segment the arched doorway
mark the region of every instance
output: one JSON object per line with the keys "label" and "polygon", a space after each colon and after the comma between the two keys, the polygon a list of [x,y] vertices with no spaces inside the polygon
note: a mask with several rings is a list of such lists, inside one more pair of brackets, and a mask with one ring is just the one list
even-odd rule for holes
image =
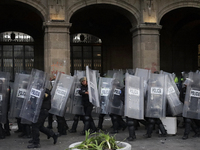
{"label": "arched doorway", "polygon": [[180,76],[180,72],[185,71],[196,71],[198,68],[198,46],[200,43],[200,9],[189,7],[185,7],[183,8],[179,8],[171,11],[164,15],[161,20],[160,23],[162,25],[162,29],[160,32],[160,61],[161,69],[170,72],[174,72]]}
{"label": "arched doorway", "polygon": [[[0,33],[8,32],[9,31],[14,31],[17,35],[18,33],[22,33],[25,35],[31,36],[34,40],[34,61],[32,65],[37,69],[44,70],[44,32],[43,25],[44,19],[39,11],[31,6],[24,3],[19,2],[15,1],[1,1],[0,4]],[[25,44],[19,43],[22,44],[21,47],[17,49],[32,49],[32,47],[22,46]],[[18,42],[15,42],[13,50],[18,47],[19,47]],[[17,57],[16,59],[14,55],[12,60],[17,60]],[[33,46],[32,43],[27,43],[31,46]],[[25,65],[30,63],[25,61]],[[15,67],[14,70],[18,70]],[[15,71],[11,72],[14,73]]]}
{"label": "arched doorway", "polygon": [[87,6],[78,10],[74,13],[70,19],[70,23],[72,23],[70,30],[71,35],[78,33],[85,33],[93,35],[101,39],[102,41],[102,52],[101,56],[102,64],[102,70],[101,74],[105,73],[107,70],[114,69],[125,69],[133,67],[132,60],[132,34],[130,31],[132,25],[127,16],[122,13],[122,8],[113,5],[103,4],[97,4],[88,6]]}

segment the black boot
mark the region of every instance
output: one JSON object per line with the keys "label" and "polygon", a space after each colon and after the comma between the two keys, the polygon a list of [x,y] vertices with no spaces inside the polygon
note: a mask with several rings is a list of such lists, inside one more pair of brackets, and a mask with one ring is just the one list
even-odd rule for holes
{"label": "black boot", "polygon": [[184,140],[188,139],[188,135],[186,135],[184,134],[182,138]]}
{"label": "black boot", "polygon": [[167,136],[167,133],[162,123],[160,125],[159,123],[159,128],[161,132],[161,135],[159,135],[164,137]]}
{"label": "black boot", "polygon": [[90,127],[91,129],[90,133],[93,133],[97,131],[97,129],[95,125],[94,121],[91,117],[90,122]]}
{"label": "black boot", "polygon": [[85,135],[85,132],[89,130],[90,128],[90,116],[84,116],[84,131],[81,132],[81,135]]}
{"label": "black boot", "polygon": [[103,124],[104,119],[104,115],[100,114],[99,116],[98,127],[99,130],[103,130],[102,126]]}
{"label": "black boot", "polygon": [[41,147],[40,144],[33,144],[35,143],[32,144],[27,146],[27,148],[40,148]]}
{"label": "black boot", "polygon": [[116,115],[112,115],[113,120],[112,118],[113,122],[113,131],[109,133],[114,134],[118,133],[118,126],[119,128],[118,117]]}
{"label": "black boot", "polygon": [[0,139],[4,139],[5,137],[5,132],[3,128],[2,129],[2,124],[0,122]]}
{"label": "black boot", "polygon": [[119,118],[118,116],[119,123],[122,128],[122,132],[123,131],[127,128],[127,125],[125,121],[123,120],[121,116]]}
{"label": "black boot", "polygon": [[127,118],[127,122],[129,133],[129,137],[126,139],[129,141],[134,141],[132,140],[136,139],[135,132],[134,120],[130,118]]}
{"label": "black boot", "polygon": [[149,119],[148,122],[147,132],[144,136],[144,137],[149,138],[151,138],[151,135],[153,131],[153,129],[155,125],[155,120],[153,119]]}
{"label": "black boot", "polygon": [[66,135],[67,134],[66,129],[67,131],[66,127],[66,123],[64,117],[55,116],[57,117],[57,120],[58,126],[57,126],[60,137],[62,135]]}
{"label": "black boot", "polygon": [[127,140],[132,141],[136,139],[135,132],[135,127],[134,126],[130,126],[128,127],[129,133],[129,138],[128,136]]}
{"label": "black boot", "polygon": [[55,145],[57,142],[58,137],[55,133],[52,138],[53,138],[54,142]]}
{"label": "black boot", "polygon": [[79,116],[77,115],[74,116],[74,121],[72,127],[69,131],[71,133],[75,133],[78,125],[79,120]]}
{"label": "black boot", "polygon": [[188,139],[188,136],[190,132],[191,128],[191,119],[187,118],[185,118],[185,129],[184,134],[182,138],[183,140]]}

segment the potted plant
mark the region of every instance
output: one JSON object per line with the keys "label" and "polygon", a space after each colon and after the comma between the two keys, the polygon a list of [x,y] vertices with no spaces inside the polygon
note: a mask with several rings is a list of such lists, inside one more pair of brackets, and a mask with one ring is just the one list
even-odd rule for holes
{"label": "potted plant", "polygon": [[109,134],[102,133],[104,132],[94,133],[90,134],[90,132],[88,131],[86,131],[85,138],[85,140],[81,142],[78,142],[71,144],[67,150],[78,150],[82,149],[93,150],[119,150],[117,149],[124,150],[131,150],[131,145],[125,142],[116,141],[114,136],[110,136]]}

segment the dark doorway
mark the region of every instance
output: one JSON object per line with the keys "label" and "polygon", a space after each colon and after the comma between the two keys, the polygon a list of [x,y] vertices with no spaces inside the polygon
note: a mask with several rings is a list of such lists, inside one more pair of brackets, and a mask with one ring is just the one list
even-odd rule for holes
{"label": "dark doorway", "polygon": [[162,29],[160,32],[160,65],[161,70],[167,71],[170,72],[174,72],[179,75],[183,71],[196,71],[200,67],[198,64],[198,46],[200,43],[200,9],[194,8],[180,8],[172,11],[171,11],[162,17],[160,24],[162,25]]}
{"label": "dark doorway", "polygon": [[72,22],[72,27],[70,28],[70,32],[72,35],[78,33],[84,33],[93,35],[101,39],[102,41],[102,67],[103,69],[101,73],[102,74],[111,69],[123,69],[132,68],[132,35],[130,31],[131,27],[132,27],[130,22],[126,16],[121,13],[123,9],[116,6],[99,4],[100,5],[93,5],[85,7],[81,9],[74,13],[70,20],[71,24]]}
{"label": "dark doorway", "polygon": [[[26,4],[20,2],[14,1],[1,1],[0,4],[0,33],[11,31],[20,32],[31,36],[34,40],[34,54],[35,58],[33,64],[36,69],[44,70],[44,34],[43,25],[44,19],[40,13],[34,8]],[[27,47],[22,48],[27,50]],[[16,41],[15,44],[19,46]],[[9,43],[12,45],[15,43]],[[15,67],[14,70],[18,70]],[[30,45],[33,46],[33,43]]]}

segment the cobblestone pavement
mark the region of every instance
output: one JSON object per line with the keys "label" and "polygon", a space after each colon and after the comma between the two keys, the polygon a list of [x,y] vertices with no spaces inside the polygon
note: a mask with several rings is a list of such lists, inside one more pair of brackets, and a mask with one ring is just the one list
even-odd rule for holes
{"label": "cobblestone pavement", "polygon": [[[125,140],[126,137],[128,137],[128,130],[122,131],[120,130],[118,134],[115,135],[116,140],[120,141],[124,141],[129,143],[132,145],[132,149],[135,150],[199,150],[200,148],[200,138],[193,138],[194,132],[191,132],[188,139],[187,140],[183,140],[181,139],[183,135],[183,131],[182,127],[177,129],[177,134],[175,135],[169,135],[166,137],[159,137],[157,133],[154,131],[151,138],[146,139],[142,136],[146,133],[146,131],[143,125],[141,125],[136,132],[136,137],[138,138],[134,141],[130,142]],[[48,140],[46,136],[42,132],[40,135],[40,140],[41,148],[36,149],[39,150],[66,150],[69,146],[72,143],[84,140],[85,136],[79,135],[83,128],[83,123],[80,121],[78,125],[77,132],[75,133],[69,133],[68,131],[67,135],[62,136],[58,138],[58,140],[57,144],[53,145],[53,140],[52,138]],[[14,120],[11,120],[12,125],[10,126],[12,130],[11,131],[11,136],[5,138],[0,140],[0,150],[27,150],[27,147],[29,139],[18,138],[18,134],[13,132],[17,129],[17,128],[16,124]],[[112,131],[110,118],[106,118],[104,121],[103,126],[106,131],[107,129],[107,132]],[[53,126],[54,126],[53,130],[56,132],[57,130],[56,125],[57,125],[56,121],[54,121]],[[69,127],[71,127],[73,122],[74,121],[68,120],[67,123]],[[98,121],[96,118],[95,123],[97,126]]]}

